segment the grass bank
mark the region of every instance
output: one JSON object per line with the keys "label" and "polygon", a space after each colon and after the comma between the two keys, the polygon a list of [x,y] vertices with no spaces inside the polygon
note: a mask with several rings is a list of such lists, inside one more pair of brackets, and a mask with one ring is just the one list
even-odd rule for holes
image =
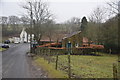
{"label": "grass bank", "polygon": [[[106,54],[108,55],[104,54],[106,55],[103,54],[102,56],[98,56],[82,55],[71,55],[71,67],[72,77],[77,78],[113,78],[113,63],[116,63],[117,65],[117,59],[118,59],[117,55],[110,55]],[[49,64],[48,65],[48,61],[43,59],[43,58],[37,56],[35,59],[35,61],[38,65],[42,66],[46,71],[47,69],[47,71],[49,75],[49,77],[56,78],[60,78],[67,77],[68,71],[68,56],[66,55],[59,55],[58,60],[58,70],[55,70],[55,64],[56,56],[52,56],[51,58],[52,62]]]}
{"label": "grass bank", "polygon": [[39,66],[43,68],[42,69],[48,73],[48,78],[67,78],[67,75],[62,71],[54,69],[56,68],[52,65],[54,64],[48,64],[48,61],[41,57],[37,56],[34,58],[34,62]]}
{"label": "grass bank", "polygon": [[1,51],[7,50],[4,48],[0,48],[0,52]]}
{"label": "grass bank", "polygon": [[[72,76],[76,78],[113,78],[113,63],[117,63],[117,57],[116,55],[112,55],[96,56],[80,55],[71,55],[71,66]],[[63,55],[59,56],[59,58],[58,64],[59,70],[60,70],[67,73],[68,69],[68,64],[67,66],[68,62],[68,56],[66,55]],[[51,57],[55,59],[55,55],[54,57]],[[54,64],[55,66],[55,61]]]}

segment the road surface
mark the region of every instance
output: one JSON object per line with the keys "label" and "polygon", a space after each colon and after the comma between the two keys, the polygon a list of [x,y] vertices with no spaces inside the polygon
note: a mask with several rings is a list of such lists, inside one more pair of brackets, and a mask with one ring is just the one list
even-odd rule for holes
{"label": "road surface", "polygon": [[30,60],[27,56],[26,53],[29,49],[29,44],[25,43],[26,44],[21,43],[23,44],[11,44],[9,49],[3,52],[2,53],[2,77],[5,78],[44,78],[46,77],[40,68],[39,69],[32,65],[31,61]]}

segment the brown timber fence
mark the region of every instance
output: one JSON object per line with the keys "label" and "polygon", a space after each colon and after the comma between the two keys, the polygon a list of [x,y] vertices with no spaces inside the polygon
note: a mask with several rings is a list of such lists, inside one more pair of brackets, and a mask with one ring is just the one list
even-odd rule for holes
{"label": "brown timber fence", "polygon": [[[65,69],[67,73],[68,72],[69,74],[69,72],[72,74],[71,70],[70,72],[69,70],[69,68],[70,64],[69,66],[60,64],[59,62],[60,58],[59,60],[59,55],[67,55],[68,53],[68,49],[66,48],[67,49],[63,48],[57,48],[53,47],[55,48],[51,47],[37,47],[36,51],[37,55],[41,56],[42,57],[46,60],[48,61],[48,63],[54,62],[55,64],[55,68],[57,71],[58,67],[62,66],[62,67],[66,68],[65,67],[67,68],[67,70]],[[91,54],[91,52],[95,51],[95,49],[87,48],[71,48],[71,52],[73,56],[74,54],[81,55],[79,54],[83,55],[86,54],[84,55]],[[114,68],[113,73],[114,77],[118,77],[116,75],[116,73],[114,73],[116,70],[115,66],[113,66],[113,70]],[[68,74],[70,75],[71,78],[72,75]],[[69,60],[66,61],[70,61],[68,63],[71,61]],[[52,57],[55,56],[54,58]],[[59,64],[60,66],[58,66]]]}

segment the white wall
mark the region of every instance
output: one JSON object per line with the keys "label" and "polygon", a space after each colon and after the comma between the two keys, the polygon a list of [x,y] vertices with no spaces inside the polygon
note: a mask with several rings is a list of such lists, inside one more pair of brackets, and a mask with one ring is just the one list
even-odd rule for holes
{"label": "white wall", "polygon": [[23,42],[27,42],[27,33],[24,28],[23,29],[20,35],[20,41]]}

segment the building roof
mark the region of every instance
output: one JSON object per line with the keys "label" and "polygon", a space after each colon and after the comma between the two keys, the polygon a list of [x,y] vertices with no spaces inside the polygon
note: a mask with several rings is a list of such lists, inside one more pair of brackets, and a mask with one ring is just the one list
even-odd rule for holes
{"label": "building roof", "polygon": [[[42,39],[39,41],[44,42],[50,42],[50,40],[48,39]],[[51,42],[54,42],[54,40],[51,40]]]}
{"label": "building roof", "polygon": [[[53,34],[53,36],[51,36],[51,41],[54,42],[56,42],[58,39],[58,42],[61,42],[63,38],[64,37],[68,34],[58,33],[60,34]],[[50,40],[45,34],[44,37],[43,35],[40,41],[45,41],[49,42]]]}
{"label": "building roof", "polygon": [[76,31],[78,32],[73,32],[69,34],[65,37],[62,39],[68,38],[79,33],[81,33],[81,31]]}
{"label": "building roof", "polygon": [[[78,32],[74,32],[70,34],[69,34],[65,37],[62,39],[68,38],[79,33],[81,33],[81,31],[76,31]],[[88,43],[88,38],[87,37],[83,37],[83,43]]]}
{"label": "building roof", "polygon": [[38,46],[36,47],[48,47],[52,46],[63,45],[60,43],[49,43],[45,44]]}

